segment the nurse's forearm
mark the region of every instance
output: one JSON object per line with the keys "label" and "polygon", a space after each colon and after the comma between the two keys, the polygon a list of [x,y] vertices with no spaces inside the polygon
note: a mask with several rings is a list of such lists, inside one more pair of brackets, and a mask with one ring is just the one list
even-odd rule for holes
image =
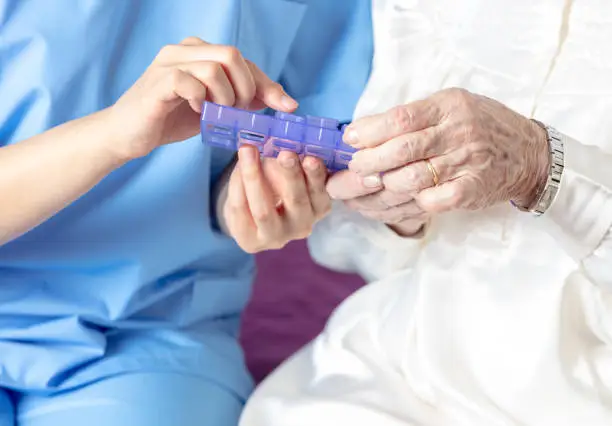
{"label": "nurse's forearm", "polygon": [[126,161],[118,148],[118,141],[114,141],[109,135],[106,123],[107,109],[95,114],[66,123],[34,137],[0,149],[0,246],[28,231],[46,220],[88,191],[107,175]]}

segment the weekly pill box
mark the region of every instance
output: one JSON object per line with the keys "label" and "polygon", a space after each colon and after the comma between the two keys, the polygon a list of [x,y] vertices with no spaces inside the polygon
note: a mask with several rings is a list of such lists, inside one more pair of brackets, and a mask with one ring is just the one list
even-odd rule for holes
{"label": "weekly pill box", "polygon": [[268,157],[276,157],[280,151],[285,150],[293,151],[301,156],[313,156],[321,159],[330,171],[338,171],[346,168],[356,150],[342,141],[345,125],[341,125],[337,120],[322,117],[304,116],[281,112],[277,112],[273,115],[269,115],[216,104],[211,102],[204,102],[201,115],[201,134],[203,143],[207,145],[231,150],[235,150],[246,144],[257,147],[261,155]]}

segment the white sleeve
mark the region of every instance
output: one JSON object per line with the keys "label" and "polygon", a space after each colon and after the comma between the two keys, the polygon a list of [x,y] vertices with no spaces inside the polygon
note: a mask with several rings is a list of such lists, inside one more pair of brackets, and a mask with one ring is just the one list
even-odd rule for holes
{"label": "white sleeve", "polygon": [[324,219],[316,225],[313,233],[308,240],[309,249],[314,261],[321,265],[337,271],[355,273],[359,274],[368,282],[380,279],[411,267],[414,263],[424,243],[424,236],[420,235],[413,238],[405,238],[399,236],[382,223],[368,219],[344,206],[343,202],[334,202],[332,212]]}
{"label": "white sleeve", "polygon": [[594,282],[612,289],[612,155],[596,147],[585,145],[566,137],[564,149],[565,166],[559,191],[556,198],[544,216],[548,230],[574,259],[581,262],[586,272]]}

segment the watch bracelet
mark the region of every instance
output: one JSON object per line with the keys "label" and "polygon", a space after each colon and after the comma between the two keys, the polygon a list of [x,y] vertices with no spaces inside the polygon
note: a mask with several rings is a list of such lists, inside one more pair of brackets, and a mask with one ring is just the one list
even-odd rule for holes
{"label": "watch bracelet", "polygon": [[533,204],[526,210],[537,216],[544,214],[548,209],[556,197],[559,189],[564,167],[564,139],[562,134],[554,128],[534,119],[531,120],[547,132],[547,140],[549,151],[549,167],[548,176],[545,184],[538,190],[538,194]]}

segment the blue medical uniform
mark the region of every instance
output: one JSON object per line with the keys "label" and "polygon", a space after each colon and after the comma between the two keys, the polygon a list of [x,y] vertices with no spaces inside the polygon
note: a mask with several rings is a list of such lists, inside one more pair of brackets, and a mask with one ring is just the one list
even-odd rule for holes
{"label": "blue medical uniform", "polygon": [[[248,298],[254,269],[252,258],[241,251],[231,239],[215,231],[210,213],[210,189],[230,158],[230,154],[205,148],[197,138],[164,147],[115,171],[81,199],[25,235],[0,247],[0,426],[13,424],[45,426],[66,425],[235,425],[242,406],[252,387],[237,340],[239,317]],[[16,143],[59,124],[107,107],[132,85],[163,46],[193,35],[214,43],[236,45],[272,78],[282,82],[301,103],[300,113],[349,119],[370,72],[372,41],[369,0],[167,0],[0,0],[0,146]]]}

